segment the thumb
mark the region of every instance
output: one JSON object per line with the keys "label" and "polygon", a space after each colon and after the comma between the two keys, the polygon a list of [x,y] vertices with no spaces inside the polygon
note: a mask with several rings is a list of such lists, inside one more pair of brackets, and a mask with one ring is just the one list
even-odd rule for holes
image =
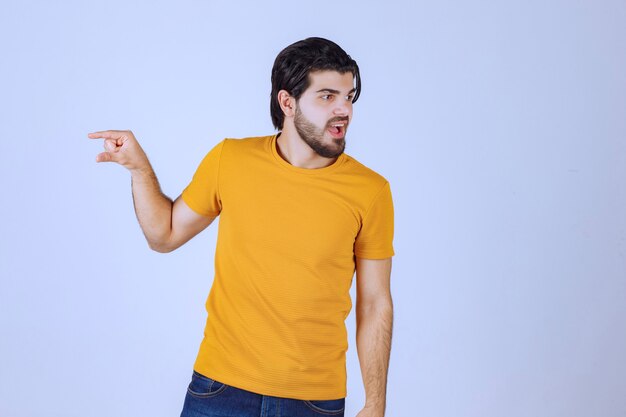
{"label": "thumb", "polygon": [[116,158],[115,160],[114,155],[112,152],[105,152],[98,154],[96,157],[96,162],[116,162]]}

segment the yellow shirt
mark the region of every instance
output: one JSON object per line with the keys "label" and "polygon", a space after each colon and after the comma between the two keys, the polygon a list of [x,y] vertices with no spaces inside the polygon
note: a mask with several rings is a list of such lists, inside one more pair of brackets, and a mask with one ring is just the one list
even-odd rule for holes
{"label": "yellow shirt", "polygon": [[276,135],[261,137],[222,140],[204,158],[181,197],[193,210],[202,215],[219,217],[214,280],[206,304],[208,314],[204,335],[194,367],[195,371],[226,384],[260,394],[306,400],[326,400],[347,396],[345,355],[348,345],[345,320],[353,306],[349,292],[355,270],[355,257],[381,259],[393,256],[393,208],[390,187],[386,179],[343,152],[331,166],[317,169],[298,168],[288,163],[276,151]]}

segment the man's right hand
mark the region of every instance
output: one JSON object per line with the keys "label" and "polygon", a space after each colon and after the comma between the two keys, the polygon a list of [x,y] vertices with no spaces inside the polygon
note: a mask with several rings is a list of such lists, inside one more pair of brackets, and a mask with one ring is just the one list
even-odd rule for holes
{"label": "man's right hand", "polygon": [[122,131],[108,130],[90,133],[87,136],[92,139],[103,138],[105,151],[97,155],[96,162],[115,162],[125,167],[131,171],[132,185],[132,193],[136,215],[149,245],[154,250],[160,252],[169,252],[178,248],[211,224],[216,216],[204,216],[197,213],[190,208],[180,196],[174,202],[162,193],[157,179],[146,155],[131,131],[127,130]]}
{"label": "man's right hand", "polygon": [[146,155],[134,135],[130,130],[107,130],[87,134],[90,139],[104,139],[104,147],[105,151],[96,156],[96,162],[115,162],[123,166],[132,172],[141,170],[150,169],[150,164]]}

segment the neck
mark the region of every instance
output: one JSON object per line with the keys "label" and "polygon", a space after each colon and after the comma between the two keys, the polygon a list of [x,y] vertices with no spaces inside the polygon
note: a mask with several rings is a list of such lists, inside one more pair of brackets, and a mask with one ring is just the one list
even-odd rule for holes
{"label": "neck", "polygon": [[319,155],[300,137],[295,128],[285,123],[283,130],[279,134],[276,141],[277,147],[277,151],[281,157],[295,167],[311,169],[315,169],[327,167],[335,162],[338,158],[327,158]]}

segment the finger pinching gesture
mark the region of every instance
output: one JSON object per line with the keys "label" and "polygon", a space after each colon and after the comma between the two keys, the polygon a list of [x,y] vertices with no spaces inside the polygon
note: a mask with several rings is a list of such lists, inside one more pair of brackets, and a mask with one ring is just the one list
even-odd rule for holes
{"label": "finger pinching gesture", "polygon": [[96,156],[96,162],[115,162],[123,166],[131,171],[142,169],[150,165],[145,153],[139,144],[133,133],[129,130],[107,130],[90,133],[87,135],[91,139],[104,139],[104,147],[105,151]]}

